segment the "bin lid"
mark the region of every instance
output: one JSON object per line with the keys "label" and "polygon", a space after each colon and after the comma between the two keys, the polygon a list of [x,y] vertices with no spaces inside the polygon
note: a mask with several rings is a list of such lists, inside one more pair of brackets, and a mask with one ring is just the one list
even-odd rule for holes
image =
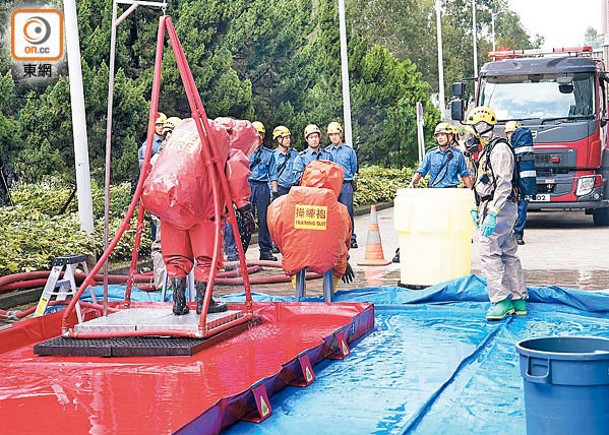
{"label": "bin lid", "polygon": [[556,336],[554,337],[541,337],[522,340],[516,344],[516,348],[521,355],[551,359],[562,360],[602,360],[609,359],[609,339],[601,337],[589,336]]}

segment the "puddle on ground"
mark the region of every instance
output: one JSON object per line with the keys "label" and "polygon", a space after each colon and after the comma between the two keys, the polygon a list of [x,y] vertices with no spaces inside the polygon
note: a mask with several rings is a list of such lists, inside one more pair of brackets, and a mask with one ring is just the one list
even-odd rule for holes
{"label": "puddle on ground", "polygon": [[[558,286],[590,291],[609,289],[609,271],[605,270],[588,271],[572,270],[525,270],[525,279],[528,286]],[[400,279],[400,271],[395,264],[388,267],[380,267],[356,268],[356,279],[350,284],[339,283],[339,290],[367,287],[396,286]],[[262,284],[251,286],[254,292],[267,294],[275,296],[293,296],[294,292],[290,282],[276,284]],[[307,295],[313,296],[322,294],[322,279],[307,281]],[[213,293],[218,296],[242,291],[239,287],[217,286]],[[264,271],[251,276],[276,275],[280,270]],[[479,270],[474,270],[473,273],[480,274]]]}

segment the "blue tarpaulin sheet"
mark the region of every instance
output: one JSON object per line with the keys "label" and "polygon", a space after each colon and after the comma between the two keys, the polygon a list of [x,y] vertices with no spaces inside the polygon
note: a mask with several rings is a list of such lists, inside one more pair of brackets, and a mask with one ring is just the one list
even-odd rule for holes
{"label": "blue tarpaulin sheet", "polygon": [[[353,434],[526,434],[523,386],[515,343],[525,338],[562,335],[581,335],[609,337],[609,292],[587,292],[558,287],[529,287],[529,315],[512,317],[504,321],[490,323],[483,319],[489,304],[484,279],[472,275],[416,291],[395,287],[367,288],[337,292],[336,301],[371,302],[375,304],[375,330],[355,345],[349,357],[341,361],[326,360],[314,367],[318,379],[307,388],[288,387],[270,398],[273,414],[260,424],[239,423],[226,429],[228,434],[323,434],[328,433]],[[133,300],[148,301],[159,300],[159,294],[134,291]],[[273,297],[261,294],[252,294],[255,301],[291,301],[291,297]],[[112,286],[111,297],[122,301],[122,286]],[[244,294],[220,298],[225,301],[244,301]],[[307,298],[313,302],[321,298]]]}
{"label": "blue tarpaulin sheet", "polygon": [[484,280],[474,275],[417,291],[386,287],[337,292],[337,301],[369,301],[375,304],[377,329],[354,346],[350,357],[341,361],[325,361],[314,367],[318,379],[307,388],[288,387],[271,398],[273,414],[261,424],[239,423],[227,429],[228,434],[309,434],[328,433],[353,434],[526,434],[523,385],[515,343],[525,338],[562,335],[584,335],[609,337],[609,294],[601,292],[587,292],[557,287],[530,287],[529,316],[511,317],[504,321],[491,323],[483,319],[489,304]]}

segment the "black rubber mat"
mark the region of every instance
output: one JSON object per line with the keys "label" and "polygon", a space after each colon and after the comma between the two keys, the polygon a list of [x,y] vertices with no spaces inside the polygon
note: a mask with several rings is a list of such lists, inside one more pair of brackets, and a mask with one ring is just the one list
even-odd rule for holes
{"label": "black rubber mat", "polygon": [[34,353],[39,356],[89,356],[112,357],[143,356],[191,356],[216,343],[227,339],[242,332],[259,322],[255,320],[234,327],[205,339],[174,337],[123,337],[98,339],[80,338],[69,338],[59,337],[34,345]]}

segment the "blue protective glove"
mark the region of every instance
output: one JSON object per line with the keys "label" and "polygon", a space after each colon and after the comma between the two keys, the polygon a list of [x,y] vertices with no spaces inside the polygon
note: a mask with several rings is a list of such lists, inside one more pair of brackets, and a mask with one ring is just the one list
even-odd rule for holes
{"label": "blue protective glove", "polygon": [[489,237],[495,230],[496,226],[496,220],[497,214],[495,211],[491,210],[484,219],[480,227],[481,235],[485,237]]}
{"label": "blue protective glove", "polygon": [[470,210],[470,214],[473,222],[477,229],[478,227],[479,229],[479,212],[477,209],[473,208]]}

